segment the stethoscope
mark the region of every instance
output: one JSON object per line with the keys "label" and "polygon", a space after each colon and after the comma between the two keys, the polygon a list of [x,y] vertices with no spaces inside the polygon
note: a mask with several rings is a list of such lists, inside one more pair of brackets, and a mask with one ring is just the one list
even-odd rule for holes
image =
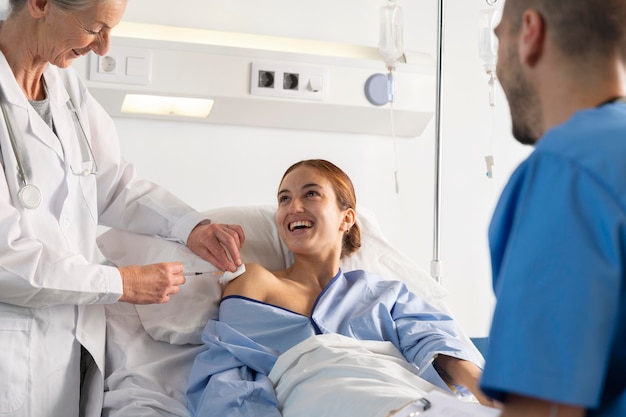
{"label": "stethoscope", "polygon": [[[18,192],[18,198],[23,207],[27,209],[35,209],[39,207],[43,199],[41,190],[36,185],[29,183],[28,179],[31,175],[31,168],[29,163],[24,164],[25,159],[21,153],[16,140],[15,134],[7,114],[3,93],[0,93],[0,104],[12,149],[14,155],[17,163],[17,177],[20,188]],[[75,175],[86,176],[93,174],[97,174],[98,170],[97,164],[90,144],[71,97],[67,102],[68,107],[72,114],[75,126],[75,130],[79,132],[82,139],[79,144],[81,152],[81,157],[87,157],[91,164],[91,169],[83,169],[76,172],[70,163],[70,169]]]}

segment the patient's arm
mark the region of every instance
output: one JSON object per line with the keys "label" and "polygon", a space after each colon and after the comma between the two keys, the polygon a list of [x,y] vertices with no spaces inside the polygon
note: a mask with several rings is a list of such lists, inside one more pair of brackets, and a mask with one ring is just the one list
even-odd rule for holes
{"label": "patient's arm", "polygon": [[479,388],[479,380],[482,372],[474,363],[464,360],[441,354],[436,357],[433,366],[443,380],[450,385],[460,385],[466,387],[476,398],[482,405],[495,406],[494,401],[487,397]]}
{"label": "patient's arm", "polygon": [[525,417],[529,416],[544,417],[583,417],[586,413],[585,409],[581,407],[562,404],[557,404],[542,400],[513,394],[507,394],[506,401],[503,412],[500,417]]}

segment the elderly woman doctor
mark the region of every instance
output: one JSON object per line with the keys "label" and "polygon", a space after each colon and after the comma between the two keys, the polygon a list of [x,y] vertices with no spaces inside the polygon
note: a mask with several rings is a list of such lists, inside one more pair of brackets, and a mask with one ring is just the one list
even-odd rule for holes
{"label": "elderly woman doctor", "polygon": [[0,154],[0,378],[0,416],[100,416],[103,386],[105,321],[103,304],[119,300],[134,303],[165,303],[184,281],[182,264],[175,262],[119,268],[97,264],[95,240],[99,224],[177,239],[223,270],[234,271],[241,262],[239,252],[244,236],[240,226],[211,224],[198,213],[164,190],[150,183],[134,180],[134,169],[121,158],[113,123],[69,68],[73,59],[92,51],[100,55],[108,52],[110,29],[120,22],[127,0],[10,0],[11,13],[0,26]]}

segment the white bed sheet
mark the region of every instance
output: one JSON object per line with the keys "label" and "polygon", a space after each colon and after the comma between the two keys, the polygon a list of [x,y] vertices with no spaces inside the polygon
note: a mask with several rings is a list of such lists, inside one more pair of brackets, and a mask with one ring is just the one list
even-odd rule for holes
{"label": "white bed sheet", "polygon": [[305,417],[338,416],[344,417],[385,416],[391,411],[399,409],[408,403],[425,396],[430,392],[439,390],[436,386],[419,377],[416,371],[390,342],[372,341],[362,341],[335,334],[325,334],[311,337],[295,346],[280,356],[269,376],[275,387],[279,404],[283,417]]}
{"label": "white bed sheet", "polygon": [[188,417],[189,413],[187,409],[184,393],[190,368],[197,353],[203,349],[203,345],[179,345],[154,340],[145,330],[140,320],[134,305],[122,302],[106,306],[107,320],[107,344],[105,386],[103,417]]}

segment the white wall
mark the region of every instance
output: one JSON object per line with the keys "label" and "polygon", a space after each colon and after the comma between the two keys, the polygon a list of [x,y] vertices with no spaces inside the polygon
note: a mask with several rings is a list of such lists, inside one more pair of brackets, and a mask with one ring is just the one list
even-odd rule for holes
{"label": "white wall", "polygon": [[[274,202],[277,183],[286,167],[301,159],[322,157],[337,163],[353,178],[360,203],[375,212],[389,240],[428,271],[433,254],[434,119],[420,138],[393,140],[387,137],[165,122],[119,119],[117,123],[125,156],[137,165],[140,175],[166,186],[199,210],[222,206]],[[450,292],[449,303],[457,318],[472,337],[487,334],[493,302],[486,235],[488,223],[495,201],[510,171],[529,150],[516,144],[510,136],[509,113],[502,93],[499,89],[496,108],[489,107],[487,79],[478,56],[477,41],[478,11],[487,7],[485,0],[447,0],[446,5],[443,110],[443,147],[440,258],[443,266],[442,283]],[[378,9],[383,0],[359,0],[299,2],[284,0],[231,0],[227,2],[204,0],[173,2],[162,0],[130,0],[124,20],[315,39],[374,46],[378,43]],[[405,16],[405,49],[436,54],[437,2],[433,0],[400,0]],[[495,178],[485,177],[484,155],[488,153],[496,155]],[[400,194],[395,193],[394,174],[396,157],[400,175]]]}

